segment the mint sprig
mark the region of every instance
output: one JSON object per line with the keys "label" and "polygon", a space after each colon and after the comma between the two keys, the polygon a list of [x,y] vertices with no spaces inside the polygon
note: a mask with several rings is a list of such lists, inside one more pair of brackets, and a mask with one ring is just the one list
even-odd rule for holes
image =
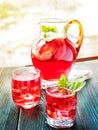
{"label": "mint sprig", "polygon": [[65,88],[71,90],[73,92],[78,92],[79,91],[85,86],[86,82],[85,81],[81,81],[81,78],[77,78],[73,81],[69,81],[69,80],[63,73],[58,81],[58,87],[61,88]]}
{"label": "mint sprig", "polygon": [[57,27],[53,26],[49,26],[43,25],[41,27],[42,32],[47,33],[48,32],[52,32],[57,33],[58,32]]}
{"label": "mint sprig", "polygon": [[45,41],[50,41],[57,38],[58,36],[58,30],[56,26],[52,26],[43,25],[41,26],[41,30],[42,30]]}
{"label": "mint sprig", "polygon": [[65,36],[64,32],[59,32],[58,27],[51,25],[53,26],[46,25],[42,25],[41,28],[42,33],[43,31],[44,40],[46,41],[50,41],[54,39],[60,38]]}

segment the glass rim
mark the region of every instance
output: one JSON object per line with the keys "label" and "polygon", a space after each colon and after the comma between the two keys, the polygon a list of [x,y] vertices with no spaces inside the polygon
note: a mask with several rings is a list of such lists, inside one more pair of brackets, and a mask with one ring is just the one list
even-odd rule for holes
{"label": "glass rim", "polygon": [[38,23],[67,23],[68,21],[64,19],[52,18],[44,18],[39,20],[41,21]]}
{"label": "glass rim", "polygon": [[33,66],[24,66],[22,67],[18,67],[12,70],[12,76],[16,75],[17,74],[25,74],[26,72],[29,73],[33,72],[34,69],[37,73],[38,74],[40,75],[40,70],[37,68]]}
{"label": "glass rim", "polygon": [[[61,88],[67,90],[73,93],[70,93],[72,94],[58,96],[57,94],[57,96],[54,94],[50,94],[52,93],[48,91],[49,87],[50,89],[54,88],[58,88],[57,85],[52,86],[54,87],[50,87],[50,86],[45,89],[46,93],[53,97],[60,98],[65,98],[70,97],[78,94],[74,92],[73,92],[69,89],[65,88]],[[60,93],[61,93],[61,92],[60,91]]]}

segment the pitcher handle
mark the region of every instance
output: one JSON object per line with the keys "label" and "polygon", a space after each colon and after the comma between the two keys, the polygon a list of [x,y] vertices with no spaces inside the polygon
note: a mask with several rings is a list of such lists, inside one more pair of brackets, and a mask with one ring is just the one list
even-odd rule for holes
{"label": "pitcher handle", "polygon": [[[66,31],[67,32],[68,32],[68,30],[72,23],[73,24],[74,23],[78,25],[79,29],[79,38],[77,42],[77,47],[76,48],[77,52],[78,52],[82,44],[83,38],[83,28],[81,23],[77,20],[72,20],[68,22],[65,27]],[[65,34],[68,35],[67,33]]]}

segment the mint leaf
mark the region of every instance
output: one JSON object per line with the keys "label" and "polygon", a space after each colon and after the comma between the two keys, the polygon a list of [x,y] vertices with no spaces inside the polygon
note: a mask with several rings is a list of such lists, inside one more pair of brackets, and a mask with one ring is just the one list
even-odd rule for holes
{"label": "mint leaf", "polygon": [[79,82],[75,90],[74,91],[74,92],[78,92],[79,91],[85,86],[86,82],[85,82],[81,81],[83,82]]}
{"label": "mint leaf", "polygon": [[45,41],[50,41],[59,37],[60,35],[58,32],[58,30],[56,26],[50,26],[42,25],[41,27],[41,31],[42,30]]}
{"label": "mint leaf", "polygon": [[67,85],[68,87],[69,82],[68,84],[68,79],[69,78],[65,77],[66,76],[62,74],[58,82],[58,86],[61,87],[66,88]]}
{"label": "mint leaf", "polygon": [[85,81],[81,81],[81,77],[80,79],[78,78],[73,81],[69,81],[67,77],[66,77],[63,73],[58,81],[58,87],[61,88],[65,88],[71,90],[73,92],[77,92],[81,90],[85,85],[86,84]]}
{"label": "mint leaf", "polygon": [[66,36],[66,34],[64,30],[64,26],[62,29],[57,26],[49,25],[43,25],[41,26],[41,30],[43,34],[43,36],[45,41],[50,41],[54,39],[63,38],[67,37]]}
{"label": "mint leaf", "polygon": [[41,28],[42,32],[46,33],[51,31],[52,32],[58,33],[56,32],[58,32],[57,27],[53,26],[48,26],[42,25]]}
{"label": "mint leaf", "polygon": [[48,32],[46,33],[44,33],[44,38],[49,38],[53,39],[57,37],[58,37],[58,33]]}

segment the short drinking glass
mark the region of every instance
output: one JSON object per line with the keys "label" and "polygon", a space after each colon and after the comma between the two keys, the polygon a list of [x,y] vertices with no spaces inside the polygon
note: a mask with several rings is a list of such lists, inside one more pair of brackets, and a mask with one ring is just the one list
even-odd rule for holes
{"label": "short drinking glass", "polygon": [[12,73],[12,96],[13,100],[18,107],[21,107],[25,109],[29,109],[35,106],[39,103],[41,96],[41,88],[40,75],[40,71],[37,69],[33,67],[21,67],[17,69],[15,69]]}
{"label": "short drinking glass", "polygon": [[76,108],[77,100],[77,94],[75,93],[71,93],[73,92],[67,89],[57,89],[59,88],[55,86],[53,87],[48,87],[46,90],[46,108],[47,122],[51,127],[58,128],[68,128],[72,127],[75,123]]}

